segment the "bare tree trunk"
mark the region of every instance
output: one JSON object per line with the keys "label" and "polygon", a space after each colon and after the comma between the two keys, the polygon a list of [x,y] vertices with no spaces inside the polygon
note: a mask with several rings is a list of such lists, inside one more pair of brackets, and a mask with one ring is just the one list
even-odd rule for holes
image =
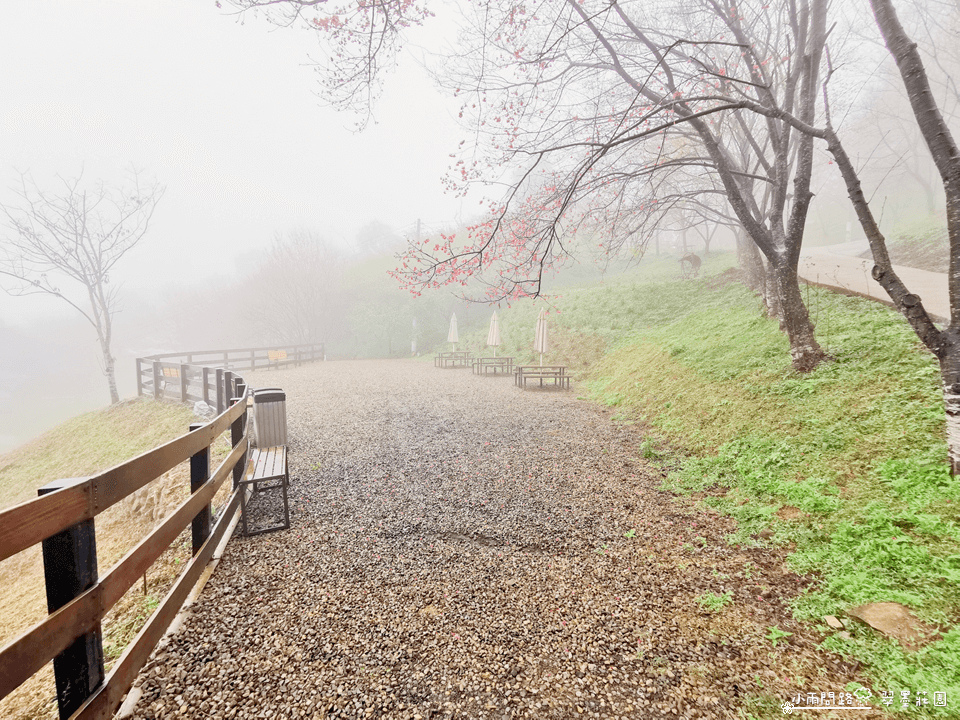
{"label": "bare tree trunk", "polygon": [[942,343],[938,357],[939,361],[946,419],[946,436],[951,473],[955,477],[960,475],[960,335],[952,327],[941,334]]}
{"label": "bare tree trunk", "polygon": [[781,296],[778,290],[778,280],[775,274],[773,264],[768,260],[764,266],[764,288],[762,296],[765,304],[768,318],[781,321],[781,328],[783,329],[782,315]]}
{"label": "bare tree trunk", "polygon": [[771,270],[776,282],[776,288],[773,294],[777,297],[780,313],[779,317],[781,329],[787,333],[790,341],[790,350],[794,368],[801,372],[809,372],[816,368],[827,356],[815,338],[814,329],[800,291],[797,272],[787,261],[771,263]]}
{"label": "bare tree trunk", "polygon": [[120,401],[116,380],[115,372],[116,360],[111,354],[109,345],[101,338],[101,348],[104,364],[104,373],[107,378],[111,400],[111,404],[116,404]]}
{"label": "bare tree trunk", "polygon": [[871,275],[884,289],[926,347],[937,357],[940,369],[946,419],[946,431],[951,474],[960,476],[960,152],[935,100],[916,44],[909,37],[900,23],[890,0],[870,0],[874,15],[889,51],[896,61],[917,122],[941,178],[945,192],[950,253],[948,284],[950,303],[950,325],[941,331],[928,315],[919,297],[909,291],[892,267],[884,238],[863,193],[857,172],[833,129],[828,114],[825,138],[844,179],[849,195],[870,245],[875,264]]}
{"label": "bare tree trunk", "polygon": [[898,18],[890,0],[870,0],[874,14],[887,46],[899,69],[916,119],[941,178],[946,197],[946,209],[950,254],[948,285],[950,304],[950,326],[942,331],[938,330],[928,316],[918,296],[909,293],[891,267],[884,242],[855,180],[849,162],[841,147],[839,156],[846,160],[846,168],[838,161],[838,168],[845,169],[848,188],[854,185],[851,195],[868,236],[876,264],[872,274],[887,291],[923,342],[936,356],[939,362],[946,420],[946,436],[952,476],[960,476],[960,152],[934,98],[917,46],[907,35]]}
{"label": "bare tree trunk", "polygon": [[744,274],[747,286],[751,289],[763,295],[765,294],[765,272],[761,255],[757,247],[741,227],[736,232],[736,240],[739,264]]}

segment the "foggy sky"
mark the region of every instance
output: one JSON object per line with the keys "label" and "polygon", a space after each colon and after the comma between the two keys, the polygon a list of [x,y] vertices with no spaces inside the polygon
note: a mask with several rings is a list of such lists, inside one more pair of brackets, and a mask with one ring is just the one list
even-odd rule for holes
{"label": "foggy sky", "polygon": [[[240,17],[208,0],[160,0],[132,3],[115,0],[92,0],[82,3],[55,0],[47,3],[5,3],[0,11],[0,91],[6,109],[0,115],[0,197],[7,202],[18,171],[30,171],[41,188],[53,187],[55,173],[71,178],[83,169],[85,178],[120,182],[130,162],[168,187],[147,237],[118,268],[127,289],[151,290],[160,285],[233,272],[237,257],[248,261],[278,232],[297,226],[312,227],[333,240],[348,243],[364,224],[377,219],[402,232],[412,230],[418,216],[432,226],[454,225],[461,216],[461,203],[443,194],[440,180],[461,137],[450,110],[410,53],[405,54],[375,112],[379,122],[360,134],[353,132],[354,117],[320,106],[317,77],[308,57],[318,55],[313,34],[298,28],[278,28],[250,14]],[[57,303],[12,299],[0,296],[0,317],[9,323],[38,309],[68,315]]]}

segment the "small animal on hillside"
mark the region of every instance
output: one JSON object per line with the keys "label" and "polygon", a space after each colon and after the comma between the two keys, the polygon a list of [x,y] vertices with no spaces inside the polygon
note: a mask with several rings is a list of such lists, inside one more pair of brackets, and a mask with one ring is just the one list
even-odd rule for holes
{"label": "small animal on hillside", "polygon": [[681,275],[685,278],[697,277],[701,266],[701,258],[697,255],[691,252],[688,252],[681,257],[679,262],[681,263]]}

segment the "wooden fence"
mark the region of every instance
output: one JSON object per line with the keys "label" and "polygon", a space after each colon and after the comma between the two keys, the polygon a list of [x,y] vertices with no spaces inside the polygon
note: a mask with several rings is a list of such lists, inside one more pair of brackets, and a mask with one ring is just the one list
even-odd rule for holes
{"label": "wooden fence", "polygon": [[309,344],[237,349],[157,354],[136,359],[138,396],[150,395],[157,399],[165,398],[188,402],[202,401],[216,408],[219,413],[223,411],[223,396],[216,393],[223,385],[222,372],[236,370],[252,370],[293,365],[324,359],[324,344]]}
{"label": "wooden fence", "polygon": [[[221,370],[224,381],[221,391],[231,400],[220,415],[207,424],[193,424],[187,434],[95,476],[58,481],[40,489],[40,497],[0,511],[0,561],[42,542],[49,616],[0,649],[0,698],[5,697],[53,659],[60,716],[74,720],[112,717],[140,671],[189,594],[230,525],[239,505],[247,453],[247,387],[242,378]],[[94,517],[188,459],[191,467],[191,496],[100,578],[97,573]],[[192,525],[193,556],[159,606],[105,678],[100,624],[105,615],[186,527]],[[209,449],[214,440],[229,429],[233,449],[211,475],[209,468]],[[228,477],[232,476],[234,492],[213,524],[210,501]]]}

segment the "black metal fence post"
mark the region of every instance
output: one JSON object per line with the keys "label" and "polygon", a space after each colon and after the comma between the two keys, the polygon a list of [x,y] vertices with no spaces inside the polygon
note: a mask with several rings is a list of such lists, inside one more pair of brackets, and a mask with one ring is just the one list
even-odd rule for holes
{"label": "black metal fence post", "polygon": [[[191,493],[195,492],[209,479],[210,461],[209,445],[196,453],[190,458],[190,483]],[[210,502],[192,519],[192,550],[195,557],[209,536],[211,531],[212,512]],[[194,423],[189,426],[191,432],[204,427],[206,423]]]}
{"label": "black metal fence post", "polygon": [[[48,611],[52,614],[98,582],[95,528],[92,517],[42,541],[42,551]],[[105,676],[104,669],[101,626],[99,621],[94,628],[79,637],[53,660],[60,719],[69,718],[102,684]],[[37,489],[40,496],[86,481],[89,478],[68,478],[54,481]]]}

